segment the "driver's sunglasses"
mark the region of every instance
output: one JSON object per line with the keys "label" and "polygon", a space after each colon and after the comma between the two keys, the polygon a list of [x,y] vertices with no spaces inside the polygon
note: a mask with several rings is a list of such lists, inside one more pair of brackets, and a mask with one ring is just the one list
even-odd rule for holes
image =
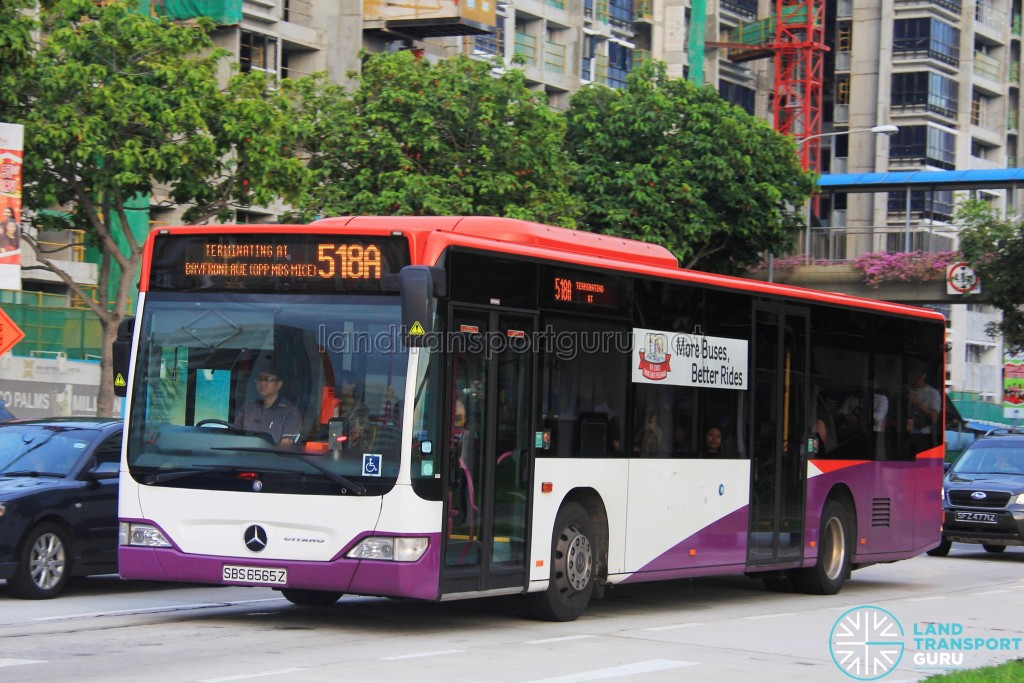
{"label": "driver's sunglasses", "polygon": [[266,383],[282,381],[278,378],[274,377],[259,377],[256,380],[257,382]]}

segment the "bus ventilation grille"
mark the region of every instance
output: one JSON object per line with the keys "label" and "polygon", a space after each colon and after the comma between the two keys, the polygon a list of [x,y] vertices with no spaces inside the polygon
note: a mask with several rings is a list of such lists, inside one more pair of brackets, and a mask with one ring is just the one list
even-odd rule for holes
{"label": "bus ventilation grille", "polygon": [[891,520],[891,498],[877,498],[872,500],[872,527],[889,527]]}

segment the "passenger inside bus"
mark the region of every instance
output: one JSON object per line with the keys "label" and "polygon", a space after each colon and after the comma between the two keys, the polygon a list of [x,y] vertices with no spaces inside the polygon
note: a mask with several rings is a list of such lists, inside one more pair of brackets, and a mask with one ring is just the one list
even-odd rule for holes
{"label": "passenger inside bus", "polygon": [[255,382],[258,398],[248,401],[235,417],[234,424],[237,428],[247,431],[268,434],[276,445],[292,445],[298,440],[302,422],[301,414],[293,403],[280,395],[284,385],[284,377],[276,371],[264,370],[256,374]]}

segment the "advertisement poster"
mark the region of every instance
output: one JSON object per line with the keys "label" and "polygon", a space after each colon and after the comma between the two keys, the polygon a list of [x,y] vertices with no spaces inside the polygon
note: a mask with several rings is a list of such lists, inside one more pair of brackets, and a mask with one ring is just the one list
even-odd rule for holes
{"label": "advertisement poster", "polygon": [[0,123],[0,289],[21,290],[21,256],[22,184],[22,171],[24,127],[18,124]]}
{"label": "advertisement poster", "polygon": [[633,328],[633,359],[632,382],[738,390],[747,389],[748,359],[748,342],[745,340]]}
{"label": "advertisement poster", "polygon": [[1012,356],[1007,354],[1004,358],[1003,387],[1003,412],[1004,418],[1024,418],[1024,356],[1020,355]]}
{"label": "advertisement poster", "polygon": [[[4,401],[7,410],[18,418],[40,418],[58,416],[96,416],[98,387],[101,379],[100,366],[97,362],[75,360],[23,357],[7,354],[0,358],[0,400]],[[116,399],[114,406],[115,416],[119,416],[123,399]]]}

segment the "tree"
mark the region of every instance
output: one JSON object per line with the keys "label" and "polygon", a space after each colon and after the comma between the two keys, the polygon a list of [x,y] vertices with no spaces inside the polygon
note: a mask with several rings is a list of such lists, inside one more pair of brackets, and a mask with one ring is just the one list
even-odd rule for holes
{"label": "tree", "polygon": [[1024,221],[1002,218],[992,206],[981,200],[969,200],[958,206],[955,220],[963,226],[960,232],[960,247],[965,260],[979,277],[984,301],[1002,311],[1002,322],[990,324],[989,334],[995,337],[1002,333],[1005,351],[1012,353],[1024,352],[1024,293],[1020,285],[1020,273],[1024,271]]}
{"label": "tree", "polygon": [[316,180],[297,206],[304,220],[325,215],[487,215],[512,217],[572,226],[575,210],[568,189],[569,167],[561,150],[564,122],[542,96],[526,88],[521,70],[504,70],[500,61],[484,62],[459,55],[433,64],[406,51],[392,54],[378,54],[366,58],[361,74],[349,74],[360,83],[352,93],[314,78],[295,84],[308,128],[306,150]]}
{"label": "tree", "polygon": [[647,62],[631,72],[626,88],[614,90],[598,85],[583,88],[572,97],[567,115],[566,148],[577,169],[574,188],[586,210],[579,222],[583,229],[662,244],[675,253],[685,267],[735,274],[759,261],[765,252],[783,253],[791,247],[793,236],[805,225],[799,209],[814,189],[814,175],[802,170],[793,142],[779,135],[766,123],[723,101],[711,87],[699,87],[680,79],[668,79],[664,63]]}
{"label": "tree", "polygon": [[5,0],[0,5],[0,77],[0,122],[5,122],[15,101],[16,84],[23,76],[23,72],[30,63],[33,50],[32,33],[36,24],[28,11],[36,5],[35,0]]}
{"label": "tree", "polygon": [[[213,27],[206,19],[184,26],[134,13],[124,1],[100,5],[89,0],[58,0],[41,11],[42,39],[15,85],[18,104],[14,120],[25,125],[24,206],[33,208],[60,207],[67,211],[60,216],[35,214],[35,226],[81,229],[100,252],[96,301],[56,263],[36,239],[25,236],[41,264],[59,277],[98,316],[102,332],[101,377],[110,378],[111,343],[132,302],[142,245],[129,228],[129,212],[148,209],[147,196],[155,182],[168,188],[174,202],[190,205],[184,218],[192,223],[229,216],[234,206],[267,204],[279,196],[295,196],[307,171],[288,151],[296,130],[285,99],[256,75],[235,75],[221,91],[216,66],[225,53],[214,49],[208,34]],[[112,385],[103,381],[96,404],[99,415],[112,414]]]}

